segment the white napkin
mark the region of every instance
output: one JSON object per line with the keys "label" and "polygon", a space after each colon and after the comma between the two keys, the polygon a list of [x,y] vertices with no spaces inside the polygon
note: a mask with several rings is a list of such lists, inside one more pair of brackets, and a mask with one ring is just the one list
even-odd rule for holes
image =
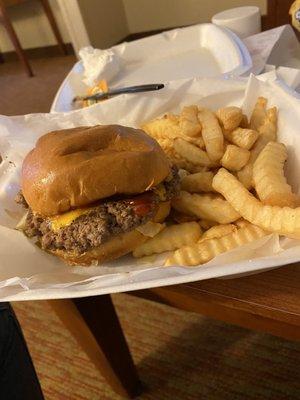
{"label": "white napkin", "polygon": [[95,49],[90,46],[82,48],[79,52],[79,56],[82,61],[84,68],[84,78],[83,80],[86,85],[91,86],[95,85],[98,80],[99,82],[100,76],[105,76],[105,79],[108,81],[117,75],[120,70],[120,58],[113,49],[102,50],[100,49]]}
{"label": "white napkin", "polygon": [[[248,37],[243,40],[249,51],[252,58],[253,66],[251,72],[254,74],[258,74],[262,72],[267,63],[276,66],[284,66],[297,67],[297,58],[300,54],[300,44],[291,26],[289,25],[284,25],[279,27]],[[299,61],[299,68],[300,66],[300,59]]]}

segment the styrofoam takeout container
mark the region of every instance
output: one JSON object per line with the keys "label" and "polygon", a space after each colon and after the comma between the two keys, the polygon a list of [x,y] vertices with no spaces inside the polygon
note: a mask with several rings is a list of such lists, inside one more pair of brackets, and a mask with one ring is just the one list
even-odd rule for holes
{"label": "styrofoam takeout container", "polygon": [[261,30],[261,20],[260,9],[255,6],[243,6],[230,9],[220,12],[216,14],[212,17],[212,22],[219,26],[226,27],[237,34],[241,38],[245,38],[252,35],[259,33]]}
{"label": "styrofoam takeout container", "polygon": [[258,96],[265,96],[268,100],[268,107],[277,106],[279,110],[278,131],[278,140],[286,144],[288,151],[288,161],[286,167],[286,175],[296,194],[300,192],[299,174],[300,168],[300,96],[276,77],[276,71],[271,71],[264,77],[257,78],[252,75],[248,80],[234,79],[214,79],[210,78],[179,80],[167,83],[165,88],[157,92],[152,92],[118,96],[106,102],[68,113],[40,114],[12,117],[0,116],[0,153],[4,159],[0,166],[0,301],[49,299],[79,297],[134,290],[182,283],[217,277],[223,277],[264,271],[265,269],[300,261],[300,241],[278,237],[273,234],[218,256],[207,264],[192,268],[178,267],[164,267],[162,257],[137,260],[129,256],[101,266],[83,267],[68,267],[57,258],[42,251],[20,232],[14,229],[22,214],[20,207],[14,202],[14,198],[19,189],[21,165],[24,157],[40,136],[52,130],[99,124],[118,124],[137,127],[143,123],[167,112],[178,113],[184,105],[195,104],[215,110],[220,107],[234,105],[242,107],[244,112],[249,116]]}
{"label": "styrofoam takeout container", "polygon": [[[208,23],[195,25],[190,27],[171,30],[157,35],[112,47],[112,52],[117,55],[120,65],[120,72],[108,81],[109,87],[122,87],[146,83],[163,83],[173,80],[194,77],[236,77],[244,74],[252,68],[252,62],[248,50],[241,40],[233,33],[225,28],[219,27],[213,24]],[[74,66],[60,87],[52,104],[51,112],[66,112],[74,109],[72,102],[73,96],[86,94],[88,85],[84,83],[84,78],[89,75],[89,70],[84,70],[83,64],[80,60]],[[97,79],[107,79],[105,75],[100,73]],[[94,69],[91,73],[95,74]]]}

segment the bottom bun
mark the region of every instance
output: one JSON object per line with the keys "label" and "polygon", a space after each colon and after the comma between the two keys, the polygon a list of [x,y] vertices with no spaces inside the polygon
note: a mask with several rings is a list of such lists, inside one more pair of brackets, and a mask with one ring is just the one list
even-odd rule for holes
{"label": "bottom bun", "polygon": [[85,266],[98,265],[98,264],[113,260],[118,258],[133,251],[136,247],[145,242],[149,238],[136,230],[135,230],[115,236],[110,240],[97,247],[91,249],[82,254],[77,254],[77,253],[59,249],[55,250],[50,250],[51,253],[61,258],[68,264],[72,266],[78,265]]}
{"label": "bottom bun", "polygon": [[[78,265],[85,266],[97,265],[103,263],[116,259],[133,251],[137,247],[146,241],[149,237],[144,235],[135,229],[134,230],[121,234],[115,236],[110,240],[97,247],[95,247],[81,254],[60,249],[52,250],[47,250],[52,254],[57,256],[65,261],[69,265],[74,266]],[[160,203],[156,214],[152,220],[156,222],[163,222],[169,213],[170,209],[170,202],[164,202]]]}

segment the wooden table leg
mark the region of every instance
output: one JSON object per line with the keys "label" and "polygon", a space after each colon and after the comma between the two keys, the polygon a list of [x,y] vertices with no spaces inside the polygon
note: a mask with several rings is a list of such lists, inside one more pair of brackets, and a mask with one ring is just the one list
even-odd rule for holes
{"label": "wooden table leg", "polygon": [[20,60],[23,64],[28,76],[32,78],[33,74],[31,67],[29,63],[26,55],[22,48],[18,38],[11,22],[7,13],[5,5],[3,5],[2,0],[0,0],[0,19],[2,22],[13,44],[18,56]]}
{"label": "wooden table leg", "polygon": [[66,327],[72,334],[95,365],[111,386],[115,392],[126,397],[133,398],[141,393],[141,385],[121,327],[110,296],[108,295],[82,298],[71,300],[51,300],[49,303]]}
{"label": "wooden table leg", "polygon": [[66,55],[67,54],[67,50],[59,30],[55,19],[51,8],[48,0],[40,0],[44,9],[49,22],[56,39],[58,44],[58,46],[62,54]]}

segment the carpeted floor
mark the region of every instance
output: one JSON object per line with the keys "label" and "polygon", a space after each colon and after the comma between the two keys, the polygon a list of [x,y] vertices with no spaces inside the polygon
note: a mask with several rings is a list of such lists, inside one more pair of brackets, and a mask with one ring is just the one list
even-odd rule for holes
{"label": "carpeted floor", "polygon": [[[147,400],[289,400],[300,399],[300,347],[296,343],[285,341],[269,335],[260,334],[214,321],[200,316],[122,294],[112,296],[140,376],[147,389],[140,399]],[[116,400],[121,398],[112,392],[67,331],[53,313],[46,301],[13,304],[25,333],[41,382],[47,400]]]}
{"label": "carpeted floor", "polygon": [[68,72],[76,61],[75,56],[71,55],[64,57],[56,57],[45,59],[37,59],[30,61],[35,75],[32,79],[27,77],[21,65],[16,62],[7,62],[0,65],[0,88],[1,92],[0,105],[0,114],[11,115],[16,115],[41,112],[48,112],[50,108],[53,99],[59,86]]}
{"label": "carpeted floor", "polygon": [[[221,323],[190,313],[184,312],[122,294],[112,296],[141,378],[146,387],[145,393],[139,398],[143,400],[300,400],[300,348],[298,344]],[[102,378],[52,311],[47,302],[25,302],[13,304],[24,331],[47,400],[113,400],[121,398],[111,391]],[[13,63],[0,65],[0,84],[1,90],[0,113],[8,115],[22,114],[30,112],[46,112],[61,81],[76,59],[71,56],[32,61],[36,77],[27,79],[18,63]]]}

